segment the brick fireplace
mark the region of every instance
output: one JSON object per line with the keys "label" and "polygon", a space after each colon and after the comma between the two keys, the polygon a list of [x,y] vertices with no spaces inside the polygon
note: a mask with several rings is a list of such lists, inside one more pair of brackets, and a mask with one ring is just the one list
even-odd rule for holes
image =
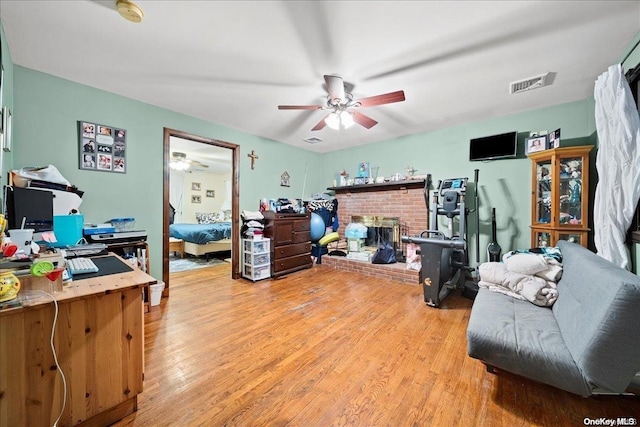
{"label": "brick fireplace", "polygon": [[[342,240],[347,226],[351,221],[353,216],[366,216],[398,218],[402,226],[402,234],[415,235],[428,228],[428,214],[424,197],[424,180],[408,180],[376,184],[368,184],[330,188],[335,191],[338,202],[338,218],[340,226],[338,232]],[[322,264],[338,269],[358,272],[371,276],[379,276],[408,283],[419,284],[418,272],[406,269],[404,262],[386,265],[378,265],[363,261],[349,260],[344,257],[330,256],[324,255],[322,259]],[[403,244],[400,249],[404,248]]]}

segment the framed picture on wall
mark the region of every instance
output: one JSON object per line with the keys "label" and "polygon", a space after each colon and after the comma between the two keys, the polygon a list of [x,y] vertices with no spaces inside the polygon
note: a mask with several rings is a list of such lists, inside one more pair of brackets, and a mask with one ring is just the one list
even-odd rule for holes
{"label": "framed picture on wall", "polygon": [[79,168],[83,170],[90,170],[119,173],[126,173],[127,168],[126,155],[126,130],[116,127],[88,121],[78,121],[79,155]]}
{"label": "framed picture on wall", "polygon": [[215,190],[206,190],[206,197],[209,197],[214,198],[215,196]]}
{"label": "framed picture on wall", "polygon": [[280,185],[284,187],[289,187],[290,185],[290,176],[287,171],[283,171],[285,172],[281,175],[281,178]]}
{"label": "framed picture on wall", "polygon": [[199,195],[192,195],[191,198],[191,203],[201,203],[201,196]]}
{"label": "framed picture on wall", "polygon": [[195,191],[201,191],[201,183],[197,182],[192,182],[192,190]]}

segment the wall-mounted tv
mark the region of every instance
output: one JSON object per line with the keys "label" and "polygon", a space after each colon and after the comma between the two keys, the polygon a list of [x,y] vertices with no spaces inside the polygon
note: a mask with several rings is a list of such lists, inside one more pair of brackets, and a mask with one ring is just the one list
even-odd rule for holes
{"label": "wall-mounted tv", "polygon": [[517,142],[517,131],[471,139],[470,142],[469,160],[472,161],[495,160],[495,159],[514,158],[516,157]]}

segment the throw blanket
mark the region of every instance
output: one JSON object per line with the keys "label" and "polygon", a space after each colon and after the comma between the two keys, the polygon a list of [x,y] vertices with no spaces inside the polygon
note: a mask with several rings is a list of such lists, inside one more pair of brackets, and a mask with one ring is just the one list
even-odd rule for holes
{"label": "throw blanket", "polygon": [[517,252],[513,251],[506,254],[503,258],[508,270],[512,272],[529,275],[534,275],[549,281],[556,282],[561,278],[562,272],[562,266],[561,261],[557,257],[540,254],[524,252]]}
{"label": "throw blanket", "polygon": [[527,300],[539,306],[551,306],[557,300],[557,291],[556,284],[562,274],[562,256],[558,248],[545,247],[525,250],[510,251],[503,256],[504,263],[486,263],[479,266],[480,279],[479,286],[485,287],[495,292],[500,292],[518,299]]}
{"label": "throw blanket", "polygon": [[527,300],[536,305],[541,306],[551,306],[557,299],[557,290],[555,282],[534,275],[517,273],[509,270],[506,263],[492,262],[480,264],[479,269],[480,280],[478,285],[489,289],[492,291],[499,292],[511,296],[517,299]]}
{"label": "throw blanket", "polygon": [[212,241],[216,241],[231,238],[231,222],[218,222],[220,223],[204,224],[170,224],[170,236],[176,238],[189,242],[197,244],[205,244]]}

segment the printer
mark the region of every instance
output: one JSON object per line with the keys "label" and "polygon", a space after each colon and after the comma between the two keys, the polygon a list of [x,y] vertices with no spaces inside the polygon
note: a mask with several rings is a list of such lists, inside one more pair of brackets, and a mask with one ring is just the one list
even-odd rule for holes
{"label": "printer", "polygon": [[85,235],[86,240],[91,243],[102,243],[106,244],[125,243],[133,243],[147,240],[147,234],[146,230],[139,230],[135,231],[109,232]]}
{"label": "printer", "polygon": [[146,230],[142,230],[120,231],[110,224],[99,224],[97,225],[91,225],[83,227],[83,234],[88,243],[94,243],[113,244],[120,243],[133,243],[147,240],[147,234]]}

